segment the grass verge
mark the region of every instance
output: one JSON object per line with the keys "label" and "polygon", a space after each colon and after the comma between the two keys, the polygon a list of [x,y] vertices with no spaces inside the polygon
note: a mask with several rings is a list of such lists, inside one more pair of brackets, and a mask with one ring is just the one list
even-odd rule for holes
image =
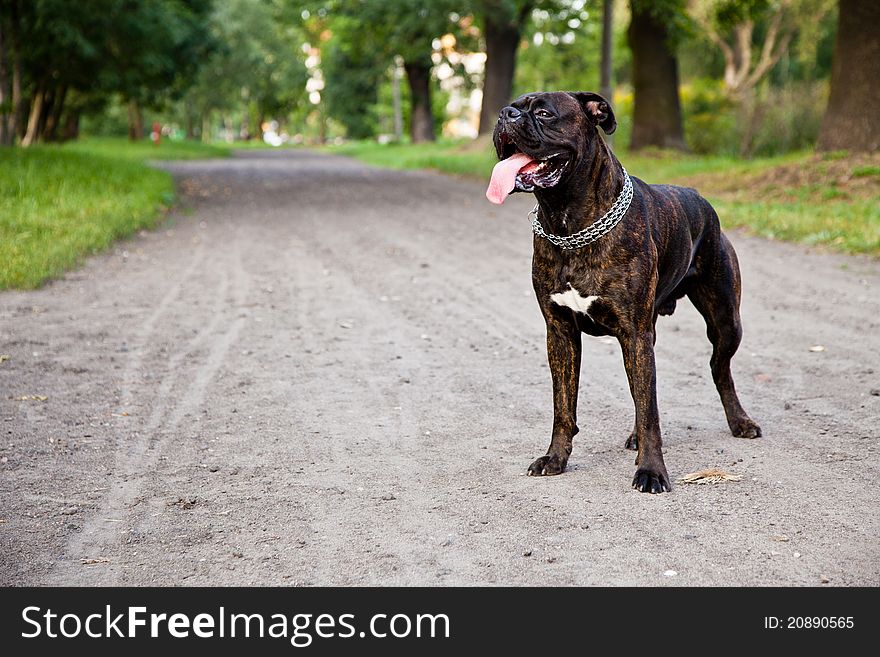
{"label": "grass verge", "polygon": [[163,142],[158,148],[147,142],[133,144],[120,139],[86,139],[66,145],[0,149],[0,289],[33,288],[75,266],[84,256],[104,249],[114,241],[140,229],[154,226],[174,200],[174,188],[170,174],[147,166],[148,159],[184,159],[226,156],[229,149],[196,143]]}
{"label": "grass verge", "polygon": [[[880,254],[880,155],[852,155],[833,153],[822,156],[804,152],[750,160],[727,157],[685,155],[667,152],[629,153],[623,150],[618,156],[630,173],[652,183],[671,183],[695,187],[714,204],[724,226],[744,228],[760,236],[815,245],[825,245],[848,253]],[[369,163],[390,168],[422,168],[487,180],[496,160],[492,147],[485,139],[474,142],[439,142],[435,144],[395,144],[381,145],[371,142],[355,142],[327,149],[333,152],[358,158]]]}

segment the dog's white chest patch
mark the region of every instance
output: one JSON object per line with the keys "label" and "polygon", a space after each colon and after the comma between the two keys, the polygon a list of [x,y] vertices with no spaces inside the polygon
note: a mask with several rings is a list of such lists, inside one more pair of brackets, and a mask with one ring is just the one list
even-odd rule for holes
{"label": "dog's white chest patch", "polygon": [[576,312],[582,313],[589,316],[589,307],[600,297],[591,295],[589,296],[584,296],[569,283],[569,289],[564,292],[552,294],[550,300],[558,305],[567,307]]}

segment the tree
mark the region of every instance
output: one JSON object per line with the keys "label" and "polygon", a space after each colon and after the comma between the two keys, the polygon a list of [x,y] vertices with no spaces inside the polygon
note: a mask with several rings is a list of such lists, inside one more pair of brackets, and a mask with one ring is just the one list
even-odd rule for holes
{"label": "tree", "polygon": [[499,111],[511,101],[517,51],[521,41],[523,28],[536,4],[535,0],[483,0],[476,3],[476,8],[482,19],[482,28],[485,44],[486,57],[482,104],[479,123],[479,134],[491,133],[498,118]]}
{"label": "tree", "polygon": [[593,7],[578,1],[574,2],[541,2],[537,4],[524,28],[523,37],[517,56],[517,64],[513,96],[535,90],[574,89],[597,88],[600,82],[601,49],[597,46],[602,39],[600,15]]}
{"label": "tree", "polygon": [[627,35],[632,55],[634,98],[633,124],[630,148],[634,150],[652,146],[685,150],[679,90],[678,65],[675,53],[675,44],[684,28],[685,17],[682,0],[665,0],[654,2],[646,0],[631,0],[632,15]]}
{"label": "tree", "polygon": [[834,50],[829,103],[823,120],[817,148],[824,151],[847,149],[847,150],[876,152],[880,147],[880,116],[877,109],[880,105],[880,40],[875,32],[880,21],[880,3],[857,0],[839,0],[838,30]]}
{"label": "tree", "polygon": [[20,122],[22,91],[22,58],[19,45],[18,28],[21,13],[20,0],[0,0],[0,146],[12,145],[17,137]]}
{"label": "tree", "polygon": [[[600,94],[605,98],[611,101],[613,97],[612,78],[613,69],[612,54],[613,24],[613,0],[603,0],[602,25],[601,50],[600,63]],[[614,135],[607,135],[606,139],[610,144]]]}
{"label": "tree", "polygon": [[180,96],[192,82],[199,67],[215,46],[210,33],[208,20],[212,7],[212,0],[151,0],[147,2],[128,3],[123,0],[112,0],[116,5],[110,29],[105,32],[106,47],[109,57],[109,64],[103,67],[103,86],[120,94],[129,111],[129,139],[136,140],[144,136],[142,108],[158,109],[169,100]]}
{"label": "tree", "polygon": [[[753,153],[755,136],[767,107],[759,101],[760,86],[767,79],[781,58],[787,55],[795,35],[806,25],[817,25],[831,8],[828,0],[781,0],[771,4],[770,0],[717,0],[695,4],[693,14],[705,34],[721,51],[724,61],[724,88],[729,99],[737,106],[742,126],[740,137],[740,155],[749,156]],[[800,39],[809,38],[810,34],[802,34]]]}
{"label": "tree", "polygon": [[100,72],[110,59],[104,36],[111,27],[113,0],[97,0],[89,7],[93,10],[85,13],[78,7],[59,0],[35,0],[31,2],[9,2],[10,9],[16,13],[15,21],[9,21],[10,37],[22,45],[17,54],[21,61],[23,94],[21,101],[27,110],[27,120],[19,124],[21,146],[27,146],[38,141],[51,141],[56,139],[66,101],[72,90],[89,92],[101,86]]}
{"label": "tree", "polygon": [[339,16],[334,19],[331,28],[334,36],[329,42],[322,59],[323,72],[329,83],[325,85],[323,96],[329,114],[345,126],[348,137],[355,139],[368,138],[376,133],[376,116],[375,107],[377,103],[379,87],[389,65],[387,54],[377,50],[371,41],[362,37],[362,27],[360,22],[349,16]]}
{"label": "tree", "polygon": [[303,36],[296,26],[276,15],[276,8],[261,0],[225,0],[216,4],[208,22],[212,41],[217,44],[204,59],[194,80],[176,108],[176,114],[183,117],[188,138],[195,138],[198,131],[205,140],[211,139],[212,119],[219,114],[225,126],[237,126],[237,136],[246,139],[263,137],[262,127],[269,117],[283,124],[292,111],[302,104],[307,76],[302,49]]}
{"label": "tree", "polygon": [[[453,28],[450,18],[453,9],[460,4],[452,0],[438,0],[428,3],[417,0],[390,0],[359,2],[352,0],[339,0],[331,4],[333,13],[358,21],[361,29],[355,34],[348,32],[350,38],[356,37],[367,41],[368,48],[381,54],[381,58],[389,67],[396,56],[401,56],[410,92],[410,138],[415,143],[435,140],[435,133],[431,99],[432,91],[432,41]],[[327,86],[338,84],[340,80],[333,80],[328,77]]]}
{"label": "tree", "polygon": [[[94,99],[104,102],[114,94],[120,94],[130,105],[134,137],[141,135],[140,105],[157,106],[185,86],[203,57],[206,41],[205,16],[211,0],[151,0],[140,2],[125,0],[92,0],[88,3],[71,3],[64,0],[0,0],[0,56],[6,71],[12,61],[11,103],[7,103],[8,75],[0,74],[0,93],[4,100],[0,114],[0,122],[5,124],[3,140],[9,143],[10,133],[19,132],[22,147],[41,141],[53,141],[76,132],[79,110],[95,106]],[[26,104],[27,122],[19,121],[20,108]]]}

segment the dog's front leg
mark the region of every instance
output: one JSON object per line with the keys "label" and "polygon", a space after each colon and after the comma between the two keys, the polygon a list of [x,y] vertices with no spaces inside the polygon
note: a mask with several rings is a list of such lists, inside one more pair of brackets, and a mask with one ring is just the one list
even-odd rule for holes
{"label": "dog's front leg", "polygon": [[554,407],[554,417],[551,441],[546,455],[536,459],[530,466],[527,473],[531,476],[552,475],[563,473],[572,450],[572,437],[578,433],[576,411],[582,346],[580,332],[572,319],[558,317],[553,314],[546,316],[547,328],[547,353],[552,378]]}
{"label": "dog's front leg", "polygon": [[638,448],[636,463],[638,468],[633,479],[632,487],[642,492],[659,493],[672,490],[661,451],[662,444],[659,423],[659,415],[656,394],[656,378],[654,352],[654,334],[651,327],[646,327],[642,330],[637,330],[621,335],[619,339],[623,354],[624,362],[635,407],[635,432]]}

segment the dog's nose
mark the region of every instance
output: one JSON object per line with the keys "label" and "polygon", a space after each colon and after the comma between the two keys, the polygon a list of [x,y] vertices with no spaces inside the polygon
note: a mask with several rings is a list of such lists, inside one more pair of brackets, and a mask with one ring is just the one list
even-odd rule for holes
{"label": "dog's nose", "polygon": [[512,106],[505,106],[500,112],[500,119],[510,122],[515,122],[521,117],[522,113],[521,111]]}

